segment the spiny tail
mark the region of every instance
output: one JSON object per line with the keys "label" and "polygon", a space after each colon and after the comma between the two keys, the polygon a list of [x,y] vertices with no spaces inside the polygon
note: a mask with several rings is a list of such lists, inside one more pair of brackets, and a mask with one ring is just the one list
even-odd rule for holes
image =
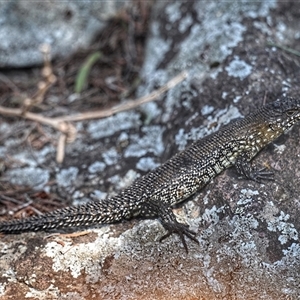
{"label": "spiny tail", "polygon": [[45,231],[54,229],[89,226],[95,224],[105,224],[118,222],[118,221],[130,218],[131,214],[127,207],[118,201],[110,201],[113,199],[109,199],[97,202],[93,202],[78,206],[70,207],[53,211],[45,214],[24,219],[11,221],[0,223],[0,232],[8,234],[32,231]]}

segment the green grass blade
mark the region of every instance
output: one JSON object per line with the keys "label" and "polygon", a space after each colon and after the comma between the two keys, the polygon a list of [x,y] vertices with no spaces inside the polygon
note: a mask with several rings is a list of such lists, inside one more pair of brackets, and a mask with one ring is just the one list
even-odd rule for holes
{"label": "green grass blade", "polygon": [[100,53],[102,52],[96,52],[87,57],[87,58],[80,69],[77,75],[75,83],[75,93],[81,93],[82,91],[85,87],[87,83],[87,79],[89,75],[90,71],[92,67],[100,58],[102,54]]}

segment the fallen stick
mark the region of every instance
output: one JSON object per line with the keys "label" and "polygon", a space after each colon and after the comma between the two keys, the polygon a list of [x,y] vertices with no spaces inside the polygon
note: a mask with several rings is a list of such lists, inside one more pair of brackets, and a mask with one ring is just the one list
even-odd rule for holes
{"label": "fallen stick", "polygon": [[148,95],[142,97],[135,100],[128,101],[124,103],[105,110],[103,110],[92,112],[88,112],[66,116],[57,117],[53,118],[46,117],[40,114],[33,113],[25,110],[21,108],[7,108],[0,105],[0,114],[8,116],[20,117],[43,124],[51,126],[56,129],[60,131],[62,135],[59,140],[58,146],[57,161],[62,163],[64,156],[64,146],[66,141],[71,142],[75,140],[76,136],[76,128],[70,122],[82,121],[86,120],[97,119],[108,117],[120,112],[128,110],[157,99],[164,93],[174,87],[185,79],[189,75],[185,70],[178,75],[173,78],[164,85],[158,89],[154,91]]}

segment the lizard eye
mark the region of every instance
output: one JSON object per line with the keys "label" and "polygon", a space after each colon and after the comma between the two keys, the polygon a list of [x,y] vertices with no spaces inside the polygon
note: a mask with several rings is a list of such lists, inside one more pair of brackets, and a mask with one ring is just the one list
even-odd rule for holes
{"label": "lizard eye", "polygon": [[295,114],[297,110],[293,109],[289,109],[291,110],[286,111],[287,116],[293,116]]}

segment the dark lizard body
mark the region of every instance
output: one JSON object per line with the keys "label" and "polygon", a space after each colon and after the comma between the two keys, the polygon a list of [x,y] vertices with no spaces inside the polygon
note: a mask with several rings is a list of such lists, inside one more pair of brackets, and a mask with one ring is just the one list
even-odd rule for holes
{"label": "dark lizard body", "polygon": [[94,224],[108,224],[137,217],[150,218],[158,218],[168,232],[167,236],[173,233],[179,234],[187,250],[184,234],[197,242],[192,231],[188,229],[186,225],[177,222],[172,210],[172,206],[183,201],[201,189],[217,175],[227,168],[235,165],[238,172],[247,178],[257,181],[270,178],[273,173],[263,170],[257,171],[252,168],[249,162],[259,151],[293,126],[300,118],[300,99],[282,98],[258,109],[244,118],[233,121],[216,132],[193,143],[190,147],[176,155],[159,167],[139,179],[130,186],[114,197],[89,203],[75,207],[69,207],[41,215],[21,220],[14,220],[0,224],[0,232],[7,233],[19,233],[27,231],[37,231],[71,227],[88,226]]}

